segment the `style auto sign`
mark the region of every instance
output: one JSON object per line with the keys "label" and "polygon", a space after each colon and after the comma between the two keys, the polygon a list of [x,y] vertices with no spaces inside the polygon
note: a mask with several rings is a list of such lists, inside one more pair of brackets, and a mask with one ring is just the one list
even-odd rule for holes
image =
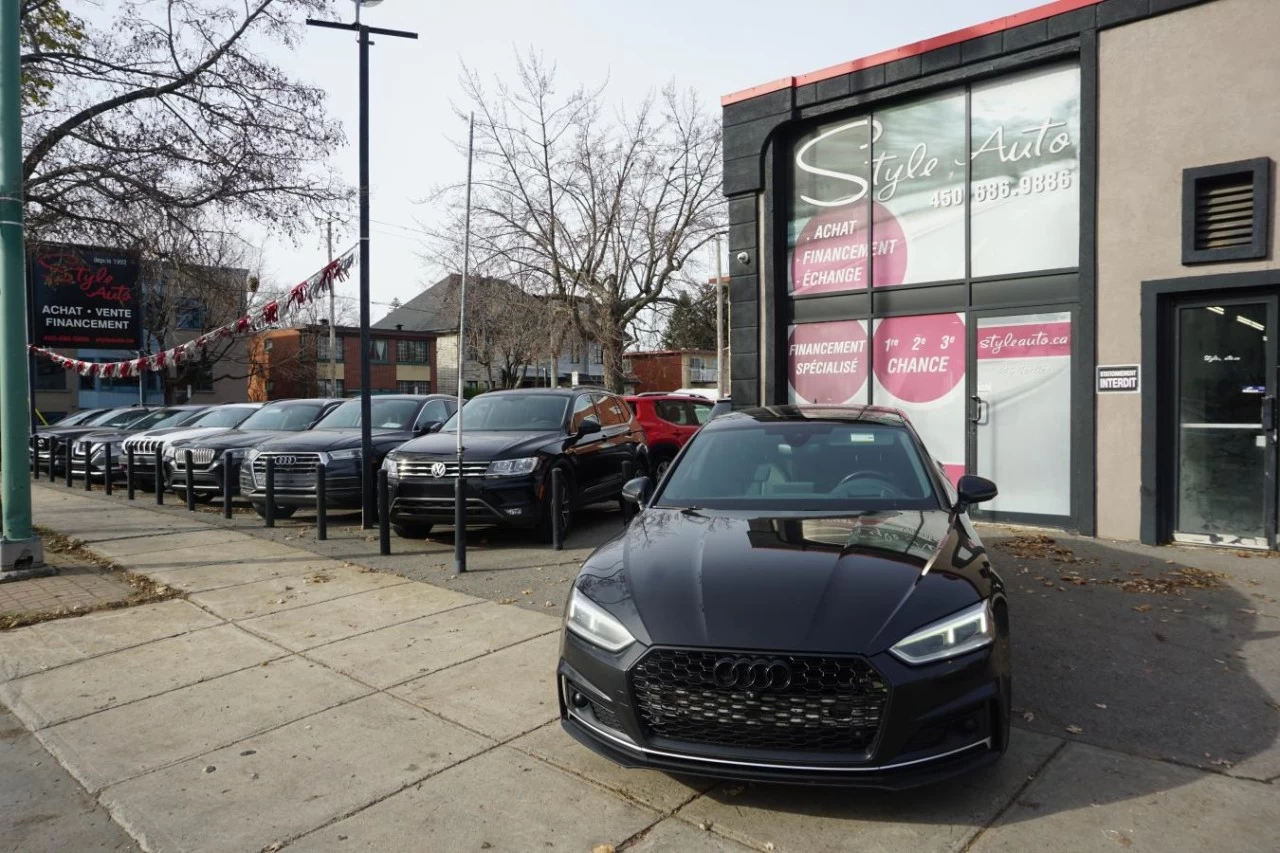
{"label": "style auto sign", "polygon": [[139,267],[136,258],[122,251],[65,245],[45,245],[32,250],[29,269],[32,284],[33,344],[41,347],[121,349],[137,349],[141,336],[141,312],[135,296]]}

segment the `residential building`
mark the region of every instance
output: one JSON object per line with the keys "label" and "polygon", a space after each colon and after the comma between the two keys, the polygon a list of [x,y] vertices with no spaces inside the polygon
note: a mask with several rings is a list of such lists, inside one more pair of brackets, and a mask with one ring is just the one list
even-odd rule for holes
{"label": "residential building", "polygon": [[[334,329],[337,342],[334,362],[329,359],[329,327],[325,321],[317,324],[264,331],[253,337],[250,343],[251,374],[249,381],[249,400],[261,401],[320,396],[354,396],[360,391],[360,335],[358,327],[341,326]],[[431,332],[373,329],[370,350],[371,394],[408,393],[425,394],[437,391],[433,369],[437,356],[436,335]]]}
{"label": "residential building", "polygon": [[999,497],[974,510],[982,519],[1063,527],[1114,539],[1268,549],[1277,547],[1280,280],[1274,166],[1280,147],[1280,55],[1271,44],[1280,24],[1276,0],[1059,0],[1005,18],[724,97],[730,275],[734,406],[795,403],[870,403],[903,409],[953,480],[968,472],[993,479]]}
{"label": "residential building", "polygon": [[[576,376],[579,384],[603,384],[603,351],[597,343],[583,340],[574,332],[561,326],[561,345],[553,366],[550,354],[554,330],[546,329],[546,345],[542,347],[541,336],[535,341],[528,340],[529,335],[538,331],[537,323],[516,312],[509,324],[494,316],[491,305],[477,307],[473,301],[468,310],[469,342],[463,368],[464,391],[476,392],[503,386],[502,372],[506,370],[519,377],[518,384],[528,387],[571,384]],[[431,333],[435,336],[438,353],[436,379],[441,392],[454,393],[457,389],[459,274],[450,274],[373,324],[377,330],[396,329]],[[535,305],[545,304],[544,298],[525,294],[504,280],[487,279],[471,280],[469,298],[474,301],[478,292],[492,298],[509,290],[511,298]],[[529,359],[506,364],[500,356],[505,345],[530,353]],[[490,329],[491,351],[488,358],[478,350],[477,329]]]}
{"label": "residential building", "polygon": [[701,350],[686,349],[627,353],[628,385],[631,393],[640,393],[656,391],[673,391],[684,388],[696,388],[715,389],[717,385],[716,366],[717,362],[714,350]]}

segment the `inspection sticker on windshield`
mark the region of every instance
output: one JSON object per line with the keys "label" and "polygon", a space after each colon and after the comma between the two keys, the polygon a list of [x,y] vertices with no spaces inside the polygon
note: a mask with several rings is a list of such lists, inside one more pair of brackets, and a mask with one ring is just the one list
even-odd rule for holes
{"label": "inspection sticker on windshield", "polygon": [[875,443],[876,439],[876,435],[873,433],[850,433],[849,438],[852,443]]}

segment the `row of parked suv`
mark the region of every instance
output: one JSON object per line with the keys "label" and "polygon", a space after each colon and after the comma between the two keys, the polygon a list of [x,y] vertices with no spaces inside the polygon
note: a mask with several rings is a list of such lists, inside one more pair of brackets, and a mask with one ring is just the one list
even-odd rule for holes
{"label": "row of parked suv", "polygon": [[[371,399],[373,459],[362,463],[360,401],[321,398],[209,406],[133,407],[79,412],[35,433],[32,463],[63,476],[66,472],[65,446],[70,443],[72,476],[117,480],[124,477],[129,452],[133,450],[135,479],[145,486],[160,486],[205,502],[222,492],[225,477],[234,493],[265,515],[267,459],[274,459],[273,505],[278,518],[315,504],[317,471],[323,462],[328,505],[338,509],[360,507],[362,471],[387,470],[392,526],[401,537],[424,538],[436,523],[453,523],[454,481],[458,475],[456,398],[442,395],[385,395]],[[700,425],[728,407],[698,397],[664,394],[623,397],[595,388],[490,391],[466,403],[463,421],[463,469],[469,518],[475,523],[531,528],[549,537],[553,513],[559,513],[563,530],[571,528],[576,511],[583,505],[618,498],[629,473],[659,476]],[[552,507],[551,471],[561,470],[565,487],[560,505]]]}

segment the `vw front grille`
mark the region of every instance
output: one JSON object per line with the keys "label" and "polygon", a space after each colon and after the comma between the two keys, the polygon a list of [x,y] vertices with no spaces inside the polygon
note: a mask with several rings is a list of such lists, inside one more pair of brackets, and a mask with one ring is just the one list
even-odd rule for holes
{"label": "vw front grille", "polygon": [[870,663],[860,658],[827,657],[723,651],[656,649],[644,656],[629,673],[635,706],[646,734],[691,743],[762,749],[836,753],[868,752],[876,739],[889,691],[885,681]]}
{"label": "vw front grille", "polygon": [[[458,475],[458,464],[456,460],[421,458],[399,458],[398,463],[398,476],[403,479],[431,480],[436,479],[456,479]],[[484,477],[489,466],[489,462],[464,462],[462,468],[464,478],[479,478]]]}

